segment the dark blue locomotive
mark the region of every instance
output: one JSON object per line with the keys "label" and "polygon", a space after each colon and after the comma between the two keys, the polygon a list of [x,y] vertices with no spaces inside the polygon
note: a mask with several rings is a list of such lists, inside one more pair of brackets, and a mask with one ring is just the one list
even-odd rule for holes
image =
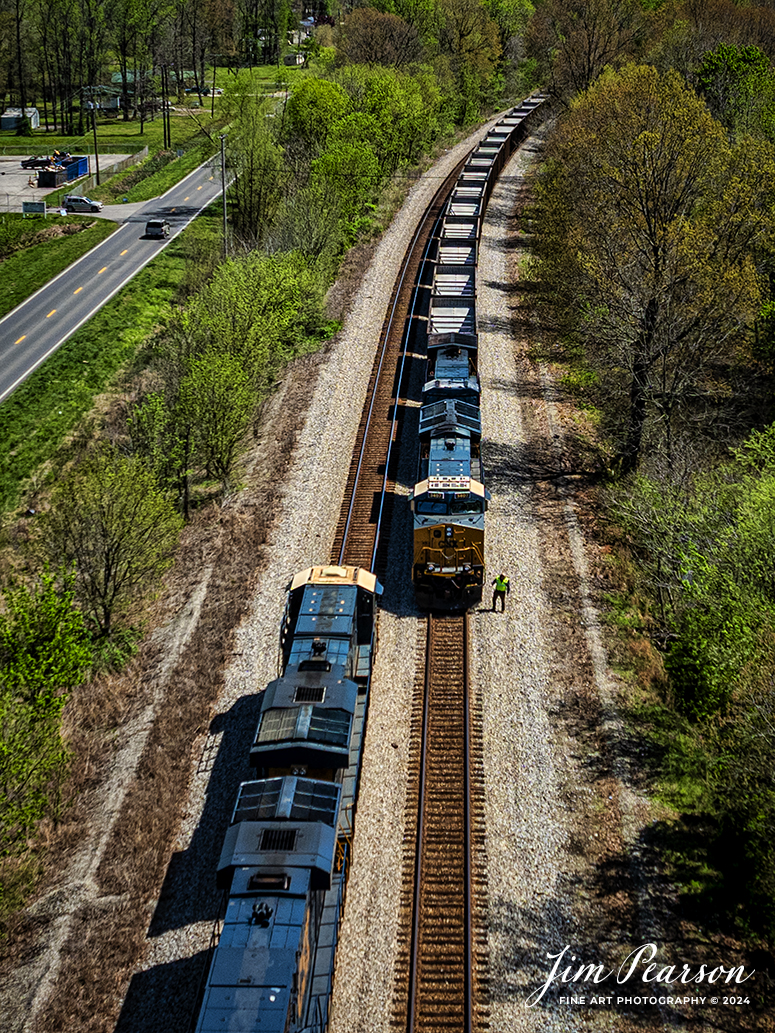
{"label": "dark blue locomotive", "polygon": [[376,600],[382,590],[373,574],[359,567],[313,567],[298,574],[290,585],[281,634],[281,675],[266,688],[250,760],[260,778],[241,784],[218,866],[218,881],[229,893],[223,928],[210,966],[196,1033],[266,1033],[323,1032],[326,1026],[338,926],[343,899],[348,844],[352,831],[373,649]]}
{"label": "dark blue locomotive", "polygon": [[500,120],[470,155],[447,204],[440,233],[429,308],[427,345],[428,365],[420,417],[420,450],[418,476],[410,499],[414,530],[413,581],[418,604],[425,609],[465,609],[481,600],[485,576],[484,531],[489,498],[481,460],[481,432],[476,299],[476,278],[481,222],[491,191],[504,165],[533,123],[545,98],[535,95]]}

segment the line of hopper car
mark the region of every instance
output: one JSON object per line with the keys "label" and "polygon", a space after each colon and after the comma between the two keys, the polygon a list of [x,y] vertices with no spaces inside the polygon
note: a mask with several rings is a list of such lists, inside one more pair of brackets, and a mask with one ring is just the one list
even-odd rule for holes
{"label": "line of hopper car", "polygon": [[[328,566],[302,570],[291,582],[281,631],[280,676],[266,687],[250,758],[258,777],[240,786],[218,866],[217,881],[229,893],[223,928],[211,959],[195,1033],[325,1033],[343,899],[370,685],[377,602],[382,589],[373,573],[359,567]],[[428,368],[420,420],[421,468],[411,501],[414,517],[414,581],[419,602],[427,606],[461,607],[481,598],[484,575],[484,516],[488,499],[480,457],[481,433],[475,303],[476,256],[481,217],[497,175],[523,136],[542,98],[531,98],[500,121],[471,155],[449,201],[440,240],[429,313]]]}
{"label": "line of hopper car", "polygon": [[417,603],[424,609],[464,609],[481,601],[485,575],[484,532],[489,499],[481,457],[481,426],[476,299],[477,265],[481,223],[490,194],[504,165],[538,118],[545,97],[533,95],[496,123],[469,157],[447,203],[442,222],[432,284],[427,329],[427,365],[419,427],[420,450],[418,476],[410,498],[414,535],[413,578]]}

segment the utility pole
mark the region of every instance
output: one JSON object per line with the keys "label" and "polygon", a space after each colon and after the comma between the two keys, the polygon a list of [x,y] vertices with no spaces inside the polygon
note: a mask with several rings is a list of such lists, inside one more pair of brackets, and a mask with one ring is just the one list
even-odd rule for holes
{"label": "utility pole", "polygon": [[221,132],[220,137],[221,167],[222,197],[223,229],[223,245],[224,257],[228,256],[227,227],[227,212],[226,189],[225,160],[225,134]]}
{"label": "utility pole", "polygon": [[94,146],[95,158],[96,180],[97,187],[100,185],[100,175],[98,149],[97,138],[96,115],[96,101],[93,100],[92,105],[92,116],[93,128]]}

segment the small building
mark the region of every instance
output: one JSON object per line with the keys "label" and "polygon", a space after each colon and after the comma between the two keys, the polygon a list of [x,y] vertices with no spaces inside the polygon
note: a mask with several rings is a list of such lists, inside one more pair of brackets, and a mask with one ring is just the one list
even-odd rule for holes
{"label": "small building", "polygon": [[28,107],[24,109],[24,115],[23,117],[21,108],[7,108],[0,116],[0,130],[14,130],[20,128],[24,116],[29,120],[30,127],[33,129],[39,128],[40,121],[38,108],[34,107]]}

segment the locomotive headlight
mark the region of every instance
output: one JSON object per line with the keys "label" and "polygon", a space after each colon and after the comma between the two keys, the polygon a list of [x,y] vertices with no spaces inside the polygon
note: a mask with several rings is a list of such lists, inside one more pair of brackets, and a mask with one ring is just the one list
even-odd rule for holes
{"label": "locomotive headlight", "polygon": [[446,536],[451,538],[453,531],[452,527],[446,527]]}

